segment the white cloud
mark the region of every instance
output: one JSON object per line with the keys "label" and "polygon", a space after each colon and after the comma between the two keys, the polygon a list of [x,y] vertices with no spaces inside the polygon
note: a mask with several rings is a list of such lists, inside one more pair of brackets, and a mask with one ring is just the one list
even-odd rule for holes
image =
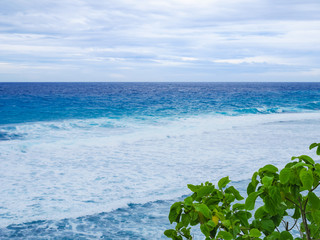
{"label": "white cloud", "polygon": [[181,66],[185,65],[185,63],[181,61],[167,60],[164,59],[160,60],[157,59],[152,61],[155,62],[157,65],[162,66],[171,66],[169,67],[176,66]]}
{"label": "white cloud", "polygon": [[122,74],[114,73],[112,73],[108,75],[110,78],[121,79],[125,78],[126,77]]}
{"label": "white cloud", "polygon": [[[272,65],[282,66],[285,73],[290,66],[310,69],[318,69],[320,46],[320,2],[309,0],[303,2],[283,0],[276,3],[263,0],[205,0],[201,1],[191,0],[155,0],[142,2],[135,0],[86,1],[82,0],[61,1],[17,0],[14,6],[10,0],[2,0],[0,4],[0,59],[17,67],[16,71],[21,71],[21,66],[46,66],[51,65],[63,67],[67,62],[69,68],[81,68],[85,66],[89,72],[104,75],[104,64],[117,69],[128,69],[139,72],[143,68],[152,68],[155,74],[166,69],[170,72],[183,66],[193,69],[194,79],[196,79],[199,70],[209,78],[213,67],[221,72],[223,64],[234,66],[225,69],[225,73],[242,71],[251,73],[273,71]],[[261,65],[265,65],[269,67],[261,70]],[[259,66],[253,71],[255,64]],[[150,78],[145,76],[146,81]]]}
{"label": "white cloud", "polygon": [[320,77],[320,68],[313,68],[308,71],[302,72],[302,75],[311,76],[313,76]]}
{"label": "white cloud", "polygon": [[236,59],[222,59],[214,60],[211,62],[218,63],[238,64],[269,64],[288,65],[297,65],[300,61],[295,59],[287,58],[280,58],[272,56],[256,56],[254,57],[248,57]]}
{"label": "white cloud", "polygon": [[54,71],[59,70],[67,68],[71,69],[73,67],[68,66],[64,66],[53,64],[46,64],[38,65],[26,64],[16,63],[0,62],[0,73],[16,73],[17,71],[20,73],[25,72],[23,73],[27,73],[31,70],[33,73],[36,69],[36,71],[49,71],[47,70]]}
{"label": "white cloud", "polygon": [[184,61],[195,61],[200,60],[198,58],[190,57],[181,57],[181,60]]}

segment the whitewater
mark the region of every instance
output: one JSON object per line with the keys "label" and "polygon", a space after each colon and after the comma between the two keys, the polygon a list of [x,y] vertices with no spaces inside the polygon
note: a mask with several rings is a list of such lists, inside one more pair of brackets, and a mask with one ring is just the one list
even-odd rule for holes
{"label": "whitewater", "polygon": [[280,168],[294,155],[306,154],[314,156],[307,148],[313,142],[319,142],[320,106],[320,84],[295,84],[291,83],[275,84],[212,84],[203,83],[193,84],[47,84],[0,84],[0,183],[0,239],[165,239],[162,232],[170,226],[167,217],[171,203],[190,193],[185,185],[211,181],[215,183],[222,177],[228,176],[245,196],[245,183],[258,168],[270,163]]}

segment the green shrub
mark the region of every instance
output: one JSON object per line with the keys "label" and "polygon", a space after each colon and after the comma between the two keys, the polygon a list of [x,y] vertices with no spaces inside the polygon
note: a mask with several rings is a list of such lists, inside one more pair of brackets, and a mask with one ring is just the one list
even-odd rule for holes
{"label": "green shrub", "polygon": [[[286,166],[279,172],[278,168],[270,164],[263,167],[253,174],[251,181],[247,187],[247,192],[248,195],[245,201],[236,188],[228,185],[230,181],[228,176],[220,179],[217,187],[209,182],[199,185],[187,185],[193,194],[182,201],[174,203],[171,207],[169,215],[169,220],[171,224],[176,223],[175,229],[166,230],[164,233],[167,237],[174,240],[193,239],[191,232],[193,226],[200,225],[200,229],[206,239],[223,239],[228,240],[235,239],[239,240],[246,239],[286,240],[294,238],[290,232],[295,228],[300,233],[300,237],[294,239],[320,239],[320,199],[315,193],[316,188],[320,185],[320,163],[315,163],[312,158],[306,155],[302,155],[298,157],[292,157],[292,161],[286,164]],[[320,155],[320,143],[314,143],[310,145],[310,149],[316,148],[317,155]],[[257,199],[261,199],[262,204],[259,208],[255,208],[255,203]]]}

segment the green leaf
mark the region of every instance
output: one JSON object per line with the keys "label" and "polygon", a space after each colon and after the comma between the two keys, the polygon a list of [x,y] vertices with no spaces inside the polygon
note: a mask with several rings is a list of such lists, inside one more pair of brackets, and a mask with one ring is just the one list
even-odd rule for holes
{"label": "green leaf", "polygon": [[212,214],[209,208],[204,204],[195,204],[195,207],[196,211],[197,211],[203,214],[207,219],[211,219],[212,215]]}
{"label": "green leaf", "polygon": [[280,240],[293,240],[293,238],[291,234],[287,231],[284,231],[280,233]]}
{"label": "green leaf", "polygon": [[184,204],[188,206],[191,206],[193,202],[193,198],[190,196],[184,199]]}
{"label": "green leaf", "polygon": [[232,207],[233,210],[241,210],[245,209],[245,204],[235,203]]}
{"label": "green leaf", "polygon": [[264,167],[259,169],[259,173],[265,172],[276,173],[278,170],[278,168],[270,164],[269,164],[265,166]]}
{"label": "green leaf", "polygon": [[272,220],[268,219],[269,220],[262,220],[261,223],[261,227],[269,233],[272,233],[274,231],[275,227],[275,226]]}
{"label": "green leaf", "polygon": [[301,155],[299,158],[305,162],[305,163],[310,164],[315,164],[314,160],[310,157],[306,155]]}
{"label": "green leaf", "polygon": [[215,189],[214,186],[204,186],[200,188],[197,191],[197,197],[202,198],[203,196],[207,196],[208,195]]}
{"label": "green leaf", "polygon": [[280,203],[281,201],[282,200],[280,191],[278,187],[274,186],[272,186],[271,188],[270,186],[269,193],[269,194],[273,200],[274,201],[277,203]]}
{"label": "green leaf", "polygon": [[274,231],[274,232],[266,237],[267,240],[279,240],[280,238],[280,233],[276,231]]}
{"label": "green leaf", "polygon": [[261,235],[261,233],[258,229],[254,228],[250,230],[249,236],[252,237],[260,237]]}
{"label": "green leaf", "polygon": [[273,181],[274,177],[271,177],[266,176],[265,175],[262,179],[263,186],[264,184],[266,188],[267,187],[271,186]]}
{"label": "green leaf", "polygon": [[226,186],[230,181],[228,175],[227,177],[221,178],[218,183],[219,190],[220,189],[221,189],[225,187],[226,187]]}
{"label": "green leaf", "polygon": [[290,168],[297,168],[306,166],[307,167],[312,167],[312,165],[308,164],[307,164],[304,162],[299,162],[297,163]]}
{"label": "green leaf", "polygon": [[235,200],[235,196],[234,195],[230,193],[227,193],[226,192],[225,197],[226,202],[230,203],[234,201]]}
{"label": "green leaf", "polygon": [[286,168],[290,168],[298,162],[290,162],[286,164],[285,167]]}
{"label": "green leaf", "polygon": [[299,197],[300,193],[300,187],[296,185],[292,185],[291,187],[290,185],[291,194],[292,192],[293,197],[297,199]]}
{"label": "green leaf", "polygon": [[224,231],[220,231],[217,236],[216,238],[219,239],[217,238],[221,238],[225,240],[232,240],[233,238],[233,236],[228,232]]}
{"label": "green leaf", "polygon": [[241,231],[240,226],[236,225],[233,225],[233,227],[232,232],[233,236],[238,236],[238,235]]}
{"label": "green leaf", "polygon": [[182,214],[181,219],[181,223],[182,221],[183,226],[187,227],[189,225],[190,221],[191,220],[189,215],[187,214]]}
{"label": "green leaf", "polygon": [[314,170],[314,174],[318,177],[320,177],[320,170],[319,169],[315,169],[317,170]]}
{"label": "green leaf", "polygon": [[177,231],[184,227],[184,224],[182,222],[178,222],[175,228]]}
{"label": "green leaf", "polygon": [[248,195],[253,192],[255,192],[255,188],[256,188],[252,182],[251,181],[248,185],[247,189],[247,193]]}
{"label": "green leaf", "polygon": [[173,229],[169,229],[164,231],[164,235],[168,237],[169,238],[173,238],[171,237],[177,236],[177,234],[175,230]]}
{"label": "green leaf", "polygon": [[231,227],[231,221],[227,219],[228,220],[225,220],[221,221],[222,225],[226,227],[227,228]]}
{"label": "green leaf", "polygon": [[318,146],[318,143],[312,143],[309,147],[310,150]]}
{"label": "green leaf", "polygon": [[292,217],[294,219],[299,219],[301,215],[300,210],[298,206],[295,206],[295,211]]}
{"label": "green leaf", "polygon": [[244,199],[240,194],[238,190],[237,190],[232,186],[228,187],[225,191],[227,193],[232,193],[235,197],[237,200],[242,200]]}
{"label": "green leaf", "polygon": [[243,226],[248,227],[249,227],[248,219],[251,217],[251,213],[244,211],[240,211],[236,213],[235,214],[235,215],[240,221]]}
{"label": "green leaf", "polygon": [[312,217],[314,221],[317,225],[320,225],[320,210],[315,210],[311,212]]}
{"label": "green leaf", "polygon": [[262,206],[258,208],[255,212],[254,217],[257,219],[262,219],[264,217],[265,213],[266,213],[265,208],[266,207]]}
{"label": "green leaf", "polygon": [[253,177],[252,175],[251,181],[254,185],[255,188],[258,182],[257,179],[257,176],[260,174],[258,172],[254,172]]}
{"label": "green leaf", "polygon": [[313,192],[309,192],[308,195],[309,200],[308,202],[310,205],[312,209],[316,210],[320,210],[320,200],[318,196],[314,193]]}
{"label": "green leaf", "polygon": [[210,231],[207,225],[205,224],[201,224],[200,227],[202,233],[207,237],[211,236],[210,235]]}
{"label": "green leaf", "polygon": [[262,192],[253,192],[251,193],[250,193],[245,202],[245,206],[247,210],[253,210],[255,205],[255,202],[257,198],[261,193]]}
{"label": "green leaf", "polygon": [[280,181],[282,184],[286,184],[289,181],[291,173],[291,169],[287,168],[285,168],[281,170],[280,173],[280,177],[279,175]]}
{"label": "green leaf", "polygon": [[313,183],[313,175],[311,170],[306,170],[304,167],[300,172],[299,177],[303,185],[304,189],[309,190],[311,190]]}
{"label": "green leaf", "polygon": [[174,222],[178,222],[178,218],[180,217],[181,209],[182,209],[181,202],[177,202],[173,204],[170,209],[169,216],[169,220],[171,224]]}
{"label": "green leaf", "polygon": [[320,238],[320,231],[319,226],[313,223],[312,222],[309,226],[310,234],[313,238],[310,239],[312,239],[319,240]]}
{"label": "green leaf", "polygon": [[270,196],[266,196],[264,199],[265,207],[266,212],[267,212],[271,215],[273,216],[277,214],[277,210],[276,205],[277,203],[274,201],[273,200]]}
{"label": "green leaf", "polygon": [[278,214],[272,217],[273,223],[274,221],[275,226],[279,226],[281,222],[283,219],[284,214],[282,213],[283,214]]}
{"label": "green leaf", "polygon": [[199,214],[197,212],[193,211],[192,210],[189,214],[191,219],[191,221],[197,221],[199,217]]}
{"label": "green leaf", "polygon": [[216,224],[211,220],[210,219],[207,223],[207,224],[211,229],[210,230],[214,228],[215,226],[216,228]]}
{"label": "green leaf", "polygon": [[181,231],[185,236],[184,237],[188,239],[190,239],[191,238],[190,231],[191,228],[182,228]]}
{"label": "green leaf", "polygon": [[317,149],[316,154],[319,155],[320,155],[320,143],[312,143],[309,148],[310,150],[316,147],[317,147]]}
{"label": "green leaf", "polygon": [[299,159],[300,161],[299,157],[294,156],[290,159],[292,160]]}
{"label": "green leaf", "polygon": [[193,184],[188,184],[187,186],[192,192],[196,192],[201,186],[191,185]]}

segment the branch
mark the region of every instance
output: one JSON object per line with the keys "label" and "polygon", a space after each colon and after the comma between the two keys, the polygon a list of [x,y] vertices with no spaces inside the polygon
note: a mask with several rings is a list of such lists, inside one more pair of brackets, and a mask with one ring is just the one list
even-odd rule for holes
{"label": "branch", "polygon": [[299,207],[301,212],[302,219],[304,226],[306,232],[307,240],[311,240],[310,233],[307,222],[305,211],[303,210],[301,200],[299,195],[298,199],[299,203]]}
{"label": "branch", "polygon": [[306,210],[307,204],[309,199],[307,198],[304,205],[304,213]]}
{"label": "branch", "polygon": [[300,230],[299,226],[297,224],[296,227],[299,232],[301,238],[303,238],[303,234]]}
{"label": "branch", "polygon": [[296,203],[292,200],[286,197],[285,198],[285,199],[294,204],[297,206],[298,206],[300,205]]}
{"label": "branch", "polygon": [[314,188],[309,191],[312,192],[320,185],[320,181]]}
{"label": "branch", "polygon": [[287,231],[290,231],[294,228],[297,223],[298,219],[296,219],[294,225]]}
{"label": "branch", "polygon": [[287,222],[283,220],[282,221],[283,227],[284,227],[287,232],[288,230],[288,222]]}
{"label": "branch", "polygon": [[187,238],[187,237],[184,233],[179,230],[178,229],[178,233],[184,237],[189,240],[192,240],[193,239],[191,235],[190,237],[192,238]]}

